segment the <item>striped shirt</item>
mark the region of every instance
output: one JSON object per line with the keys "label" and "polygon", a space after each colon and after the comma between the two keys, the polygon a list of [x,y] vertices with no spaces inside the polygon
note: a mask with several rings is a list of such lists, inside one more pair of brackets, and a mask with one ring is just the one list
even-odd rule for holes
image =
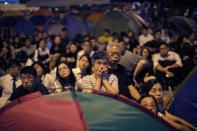
{"label": "striped shirt", "polygon": [[[96,85],[96,79],[93,73],[92,75],[88,75],[84,77],[83,77],[81,85],[82,90],[83,89],[93,89]],[[110,85],[112,85],[117,88],[118,91],[118,80],[117,76],[116,76],[112,74],[110,74],[108,80]],[[101,92],[106,92],[106,90],[103,84],[102,84],[101,88]]]}

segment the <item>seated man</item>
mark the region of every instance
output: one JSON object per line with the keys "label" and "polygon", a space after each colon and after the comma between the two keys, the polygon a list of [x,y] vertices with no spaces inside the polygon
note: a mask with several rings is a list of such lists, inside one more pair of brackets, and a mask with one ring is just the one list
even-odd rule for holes
{"label": "seated man", "polygon": [[180,56],[176,53],[171,51],[169,51],[168,45],[164,42],[162,43],[161,44],[159,48],[160,52],[160,53],[154,55],[153,58],[153,64],[156,71],[156,75],[159,81],[162,85],[163,86],[163,90],[168,90],[168,89],[170,85],[173,89],[176,84],[178,76],[175,77],[175,75],[179,72],[177,72],[179,68],[183,66],[182,63]]}
{"label": "seated man", "polygon": [[[13,92],[15,90],[22,84],[19,76],[20,72],[20,64],[17,60],[11,59],[10,59],[7,64],[7,69],[7,73],[0,77],[0,88],[2,88],[2,93],[0,97],[0,108],[5,105],[6,102]],[[6,64],[4,65],[5,67],[6,65]]]}
{"label": "seated man", "polygon": [[90,75],[83,77],[81,86],[84,92],[86,92],[90,93],[93,91],[101,92],[105,92],[116,95],[117,94],[119,93],[118,86],[118,80],[116,76],[112,74],[109,74],[108,71],[109,63],[106,52],[102,51],[97,51],[99,52],[95,52],[95,53],[92,57],[92,62],[93,68],[92,66],[93,73]]}
{"label": "seated man", "polygon": [[41,94],[48,94],[48,90],[42,84],[38,82],[36,78],[37,76],[36,70],[32,67],[31,66],[28,66],[24,67],[21,71],[20,76],[21,82],[22,80],[22,85],[20,86],[13,92],[8,100],[11,101],[19,98],[26,95],[37,91],[41,92]]}
{"label": "seated man", "polygon": [[120,44],[115,42],[112,42],[108,44],[107,48],[107,52],[109,60],[110,69],[109,72],[117,76],[118,80],[119,94],[126,97],[130,99],[133,99],[138,100],[140,97],[140,95],[136,88],[133,85],[132,78],[129,77],[125,68],[119,64],[118,64],[120,60],[121,56],[121,46]]}

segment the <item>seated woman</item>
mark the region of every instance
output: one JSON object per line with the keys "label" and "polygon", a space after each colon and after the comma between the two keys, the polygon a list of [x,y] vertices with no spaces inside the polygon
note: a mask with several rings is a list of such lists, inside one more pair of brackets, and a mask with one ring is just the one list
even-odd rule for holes
{"label": "seated woman", "polygon": [[80,90],[81,82],[82,82],[82,78],[87,75],[90,75],[91,71],[91,60],[89,56],[90,55],[85,54],[81,56],[79,60],[79,67],[72,69],[72,71],[75,77],[76,81],[76,86],[77,86],[76,90]]}
{"label": "seated woman", "polygon": [[98,51],[97,53],[96,51],[92,57],[92,62],[93,66],[92,67],[93,73],[90,75],[86,76],[82,79],[82,83],[81,86],[84,92],[90,93],[94,91],[99,92],[105,92],[116,95],[117,94],[119,93],[118,84],[118,80],[116,76],[108,73],[109,63],[108,58],[106,52],[102,51]]}
{"label": "seated woman", "polygon": [[[141,97],[140,104],[146,108],[147,108],[151,110],[155,113],[156,113],[170,124],[176,128],[176,129],[181,130],[185,130],[185,128],[190,128],[196,130],[196,128],[192,125],[186,121],[169,113],[164,109],[163,104],[163,91],[161,85],[153,76],[152,79],[150,79],[142,85],[141,89],[143,94],[142,96],[152,95],[151,96],[153,97],[147,96],[153,100],[151,101],[156,101],[151,103],[155,103],[156,104],[151,104],[155,106],[153,106],[150,108],[147,107],[145,103],[149,100],[151,99],[146,98],[148,97],[142,98]],[[153,108],[153,109],[151,108],[156,106],[155,105],[157,105],[157,110]],[[146,102],[144,102],[145,100]],[[150,103],[152,102],[148,102]]]}
{"label": "seated woman", "polygon": [[50,52],[48,48],[46,46],[46,41],[43,37],[42,39],[40,39],[37,49],[35,50],[34,57],[34,61],[40,61],[45,64],[48,64],[50,60],[50,56],[49,58],[50,54]]}
{"label": "seated woman", "polygon": [[47,69],[45,65],[41,62],[39,61],[37,61],[33,63],[32,66],[33,67],[35,68],[37,73],[38,79],[40,82],[43,82],[47,73]]}
{"label": "seated woman", "polygon": [[74,85],[75,81],[74,75],[72,73],[70,69],[67,65],[66,62],[61,62],[57,65],[57,69],[55,81],[52,88],[53,88],[54,93],[59,93],[66,90],[70,89],[74,89]]}

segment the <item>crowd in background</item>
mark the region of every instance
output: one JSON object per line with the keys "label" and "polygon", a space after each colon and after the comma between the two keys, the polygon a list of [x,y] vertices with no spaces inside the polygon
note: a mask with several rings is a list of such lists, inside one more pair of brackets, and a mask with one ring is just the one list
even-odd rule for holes
{"label": "crowd in background", "polygon": [[[130,30],[119,32],[113,32],[106,28],[101,36],[96,37],[90,32],[83,34],[76,35],[74,39],[71,40],[67,38],[67,29],[65,28],[60,31],[58,35],[50,35],[46,32],[35,31],[33,35],[27,36],[22,33],[16,33],[8,28],[1,30],[0,47],[0,78],[1,98],[12,101],[32,92],[39,91],[43,94],[54,94],[69,90],[79,91],[84,93],[101,92],[107,93],[115,95],[119,95],[140,103],[144,107],[149,109],[158,114],[176,128],[182,130],[188,130],[194,128],[191,124],[183,120],[172,115],[166,111],[166,104],[177,87],[197,64],[197,38],[194,32],[182,35],[176,34],[164,25],[165,18],[168,17],[164,13],[159,20],[156,12],[151,13],[151,9],[149,15],[157,15],[150,17],[145,16],[151,24],[150,28],[146,27],[142,27],[137,38],[133,36],[133,32]],[[157,7],[153,9],[159,11]],[[142,12],[148,10],[140,10]]]}

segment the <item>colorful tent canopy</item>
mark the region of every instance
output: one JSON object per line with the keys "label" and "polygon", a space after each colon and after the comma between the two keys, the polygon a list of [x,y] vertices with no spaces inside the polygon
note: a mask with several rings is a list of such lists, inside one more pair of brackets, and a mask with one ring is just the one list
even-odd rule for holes
{"label": "colorful tent canopy", "polygon": [[68,91],[63,93],[55,95],[46,96],[42,96],[36,93],[26,96],[20,99],[20,102],[16,101],[6,106],[0,110],[0,127],[3,131],[12,130],[29,130],[27,131],[36,130],[55,130],[62,131],[60,130],[79,131],[89,130],[94,131],[120,131],[133,130],[144,131],[148,130],[155,131],[166,131],[172,129],[163,120],[147,111],[146,111],[132,103],[128,104],[120,101],[120,98],[126,101],[125,99],[113,96],[104,96],[93,94],[88,94]]}
{"label": "colorful tent canopy", "polygon": [[[49,31],[53,29],[51,28],[58,28],[59,30],[60,25],[66,28],[68,33],[67,34],[69,39],[73,39],[76,34],[83,34],[85,30],[86,31],[91,31],[93,25],[86,19],[81,18],[76,16],[71,15],[67,15],[65,16],[63,17],[65,18],[61,18],[58,16],[53,17],[48,20],[44,26],[44,30],[48,32]],[[59,32],[55,31],[55,34]]]}
{"label": "colorful tent canopy", "polygon": [[195,67],[188,76],[179,88],[173,100],[172,101],[169,112],[184,119],[188,121],[194,125],[197,126],[197,67]]}
{"label": "colorful tent canopy", "polygon": [[29,6],[47,7],[67,7],[75,5],[94,5],[109,4],[110,2],[110,0],[31,0],[26,3]]}
{"label": "colorful tent canopy", "polygon": [[95,24],[101,19],[104,14],[104,13],[100,11],[97,11],[92,13],[86,18]]}

